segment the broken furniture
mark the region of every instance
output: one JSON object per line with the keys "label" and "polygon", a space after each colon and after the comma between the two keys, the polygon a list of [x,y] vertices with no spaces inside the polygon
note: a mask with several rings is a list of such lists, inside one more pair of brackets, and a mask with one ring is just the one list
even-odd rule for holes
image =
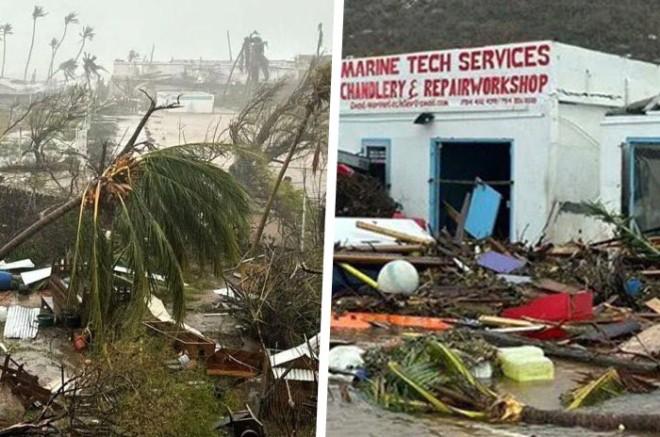
{"label": "broken furniture", "polygon": [[188,331],[178,326],[174,322],[154,320],[155,321],[146,321],[142,323],[151,331],[162,335],[172,340],[174,348],[178,352],[185,352],[191,357],[196,357],[200,359],[205,359],[212,356],[215,352],[215,343],[209,340],[204,337]]}
{"label": "broken furniture", "polygon": [[263,366],[264,360],[263,353],[250,352],[248,351],[223,348],[217,351],[208,358],[206,362],[207,374],[213,376],[226,376],[240,378],[252,378],[259,375]]}
{"label": "broken furniture", "polygon": [[24,370],[24,365],[17,363],[8,353],[5,357],[4,362],[0,370],[0,383],[8,385],[11,389],[12,394],[18,397],[25,409],[47,405],[52,395],[50,391],[39,384],[38,377],[32,375]]}

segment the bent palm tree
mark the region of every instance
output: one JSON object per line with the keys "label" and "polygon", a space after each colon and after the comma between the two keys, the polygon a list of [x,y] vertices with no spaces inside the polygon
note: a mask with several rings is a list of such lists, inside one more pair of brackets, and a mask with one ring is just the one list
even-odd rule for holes
{"label": "bent palm tree", "polygon": [[0,77],[4,77],[5,66],[7,47],[6,43],[8,35],[13,34],[13,26],[8,23],[0,26],[0,31],[2,34],[3,47],[2,68],[0,72]]}
{"label": "bent palm tree", "polygon": [[54,63],[56,55],[60,48],[63,42],[66,37],[68,28],[70,24],[74,24],[79,22],[77,17],[77,13],[72,12],[68,14],[64,17],[64,30],[62,36],[56,46],[53,50],[51,57],[48,73],[48,78],[52,77],[53,71]]}
{"label": "bent palm tree", "polygon": [[51,56],[47,77],[47,79],[50,79],[52,72],[53,62],[55,55],[56,49],[58,45],[59,44],[57,39],[56,38],[52,38],[49,44],[51,48]]}
{"label": "bent palm tree", "polygon": [[75,71],[77,68],[77,64],[74,59],[69,59],[69,60],[62,62],[58,68],[49,75],[48,80],[55,76],[57,73],[62,72],[65,77],[65,82],[75,78]]}
{"label": "bent palm tree", "polygon": [[[111,338],[117,332],[128,334],[147,308],[149,298],[153,292],[164,293],[172,299],[175,320],[181,322],[184,311],[183,274],[192,261],[202,267],[211,265],[215,274],[220,272],[224,262],[232,263],[239,254],[239,245],[248,233],[248,195],[239,183],[228,173],[213,164],[212,159],[231,149],[217,144],[191,144],[143,153],[137,150],[137,138],[151,115],[158,110],[179,107],[175,104],[159,106],[150,98],[151,104],[131,137],[112,163],[100,176],[93,179],[82,193],[53,209],[0,248],[1,259],[46,227],[74,210],[79,209],[78,227],[68,299],[69,303],[76,302],[78,296],[82,296],[82,313],[89,328],[93,330],[96,340]],[[128,275],[122,280],[113,275],[114,266],[119,263],[128,268]],[[125,302],[117,290],[120,285],[131,286],[130,300]],[[164,280],[160,288],[153,279],[155,274],[162,275]]]}
{"label": "bent palm tree", "polygon": [[98,79],[100,79],[100,71],[106,71],[104,67],[96,63],[97,57],[89,54],[85,53],[83,60],[83,70],[85,75],[88,88],[91,92],[91,77],[94,76]]}
{"label": "bent palm tree", "polygon": [[85,47],[86,41],[90,41],[94,39],[95,33],[93,27],[89,26],[84,26],[80,33],[81,41],[81,45],[77,54],[75,58],[76,63],[78,61]]}
{"label": "bent palm tree", "polygon": [[38,18],[44,17],[47,13],[43,9],[43,8],[39,6],[35,6],[32,13],[33,23],[31,42],[30,48],[28,53],[28,57],[26,63],[23,80],[25,81],[27,78],[28,71],[34,46],[35,37],[36,33],[36,23]]}
{"label": "bent palm tree", "polygon": [[[220,146],[199,144],[172,147],[143,154],[132,153],[122,156],[90,185],[81,199],[78,231],[69,298],[81,295],[84,319],[97,338],[109,338],[120,332],[127,333],[143,318],[151,293],[165,293],[172,301],[175,320],[182,320],[184,313],[184,271],[192,261],[200,265],[212,265],[214,273],[220,273],[224,262],[233,262],[238,258],[240,241],[248,234],[248,199],[246,193],[234,178],[205,159],[211,152],[217,152]],[[117,288],[120,284],[131,288],[130,301],[126,303],[118,301]],[[129,278],[114,277],[113,268],[118,262],[129,269]],[[156,273],[164,277],[163,288],[152,279]]]}

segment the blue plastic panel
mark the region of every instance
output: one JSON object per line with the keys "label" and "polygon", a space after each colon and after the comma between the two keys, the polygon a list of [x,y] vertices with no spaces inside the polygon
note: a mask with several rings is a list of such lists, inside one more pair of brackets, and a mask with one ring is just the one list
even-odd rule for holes
{"label": "blue plastic panel", "polygon": [[500,206],[502,195],[489,186],[484,184],[478,184],[473,191],[469,208],[464,227],[467,232],[473,237],[477,239],[482,239],[487,238],[492,235]]}

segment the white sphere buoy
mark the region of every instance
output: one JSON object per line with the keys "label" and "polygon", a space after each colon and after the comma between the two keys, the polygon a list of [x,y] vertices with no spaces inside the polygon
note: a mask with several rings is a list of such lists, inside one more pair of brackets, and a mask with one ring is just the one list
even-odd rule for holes
{"label": "white sphere buoy", "polygon": [[404,294],[408,295],[413,293],[419,286],[419,275],[415,267],[407,261],[401,260],[388,262],[380,271],[377,280],[380,290],[387,293]]}

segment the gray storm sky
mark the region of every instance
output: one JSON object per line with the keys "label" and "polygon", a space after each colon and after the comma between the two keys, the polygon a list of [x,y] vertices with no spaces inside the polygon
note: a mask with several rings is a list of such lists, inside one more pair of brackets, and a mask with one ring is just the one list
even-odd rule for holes
{"label": "gray storm sky", "polygon": [[256,0],[43,0],[36,2],[21,0],[0,0],[0,24],[11,23],[15,33],[7,38],[6,76],[22,78],[32,33],[32,11],[35,4],[43,7],[48,15],[37,20],[37,30],[29,75],[36,67],[38,80],[45,78],[51,53],[49,43],[52,38],[60,38],[63,30],[64,15],[77,11],[80,23],[71,27],[55,61],[55,65],[74,56],[78,51],[80,39],[78,34],[83,25],[93,26],[96,33],[94,40],[86,46],[85,51],[97,56],[101,65],[111,72],[113,59],[126,58],[131,48],[148,57],[155,43],[154,60],[169,61],[172,57],[180,59],[229,59],[226,32],[230,32],[233,56],[238,53],[243,38],[256,29],[268,44],[266,55],[269,59],[291,59],[298,54],[309,54],[315,52],[318,24],[323,23],[325,51],[331,52],[333,0],[282,0],[278,1]]}

